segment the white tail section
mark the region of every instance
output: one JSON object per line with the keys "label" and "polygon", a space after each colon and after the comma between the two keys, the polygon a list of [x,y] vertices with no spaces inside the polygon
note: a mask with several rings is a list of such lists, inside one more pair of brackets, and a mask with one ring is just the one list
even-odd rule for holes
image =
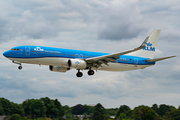
{"label": "white tail section", "polygon": [[127,55],[129,55],[141,57],[150,58],[150,59],[154,58],[154,56],[156,48],[160,33],[161,30],[157,29],[156,29],[150,34],[151,35],[146,38],[147,40],[148,38],[146,45],[143,49],[133,52]]}

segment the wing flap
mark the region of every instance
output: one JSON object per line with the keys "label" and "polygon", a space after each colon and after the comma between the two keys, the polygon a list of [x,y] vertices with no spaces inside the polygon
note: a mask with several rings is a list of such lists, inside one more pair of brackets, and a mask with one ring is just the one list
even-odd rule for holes
{"label": "wing flap", "polygon": [[155,59],[145,60],[146,62],[150,62],[161,61],[162,60],[172,58],[177,56],[170,56],[168,57],[156,58]]}

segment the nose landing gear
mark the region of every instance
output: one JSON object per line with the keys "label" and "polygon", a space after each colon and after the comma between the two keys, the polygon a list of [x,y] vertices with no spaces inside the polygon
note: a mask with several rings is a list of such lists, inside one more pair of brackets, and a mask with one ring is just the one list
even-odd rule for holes
{"label": "nose landing gear", "polygon": [[21,64],[18,68],[20,71],[22,68]]}
{"label": "nose landing gear", "polygon": [[19,65],[18,69],[21,70],[22,68],[22,66],[20,62],[12,60],[14,61],[11,62]]}

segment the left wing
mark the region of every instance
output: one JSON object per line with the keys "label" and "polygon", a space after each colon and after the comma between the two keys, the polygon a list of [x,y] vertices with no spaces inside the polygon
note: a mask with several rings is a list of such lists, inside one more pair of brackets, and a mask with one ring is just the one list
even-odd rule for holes
{"label": "left wing", "polygon": [[98,67],[102,65],[100,64],[104,64],[108,65],[108,62],[112,61],[117,62],[116,60],[120,58],[119,56],[122,55],[136,51],[144,48],[145,47],[147,42],[149,38],[149,36],[148,36],[141,45],[137,48],[130,50],[122,52],[120,52],[112,54],[102,56],[96,57],[85,59],[86,62],[90,64],[94,64],[91,66]]}

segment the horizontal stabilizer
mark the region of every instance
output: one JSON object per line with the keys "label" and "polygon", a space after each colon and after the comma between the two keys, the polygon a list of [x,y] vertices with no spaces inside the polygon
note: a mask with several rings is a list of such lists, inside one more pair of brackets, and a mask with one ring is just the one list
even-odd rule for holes
{"label": "horizontal stabilizer", "polygon": [[147,60],[144,61],[148,62],[153,62],[162,60],[174,57],[177,57],[175,56],[170,56],[168,57],[158,58]]}

